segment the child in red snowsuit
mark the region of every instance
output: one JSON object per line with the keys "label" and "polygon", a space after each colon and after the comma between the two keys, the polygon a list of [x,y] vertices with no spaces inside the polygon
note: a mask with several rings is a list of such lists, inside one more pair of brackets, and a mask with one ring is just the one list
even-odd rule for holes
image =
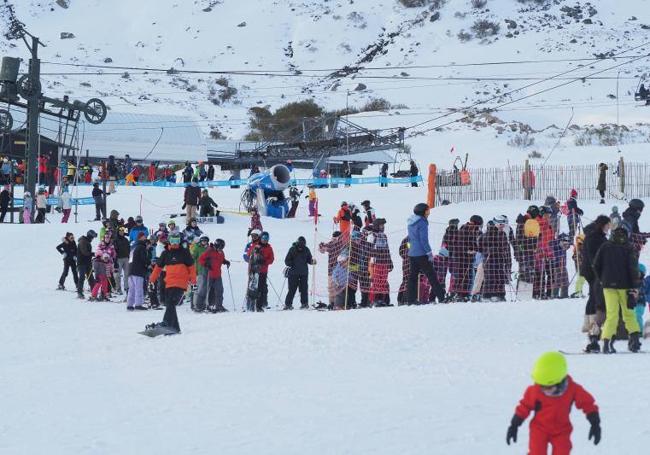
{"label": "child in red snowsuit", "polygon": [[535,365],[532,376],[535,384],[527,388],[523,397],[516,408],[508,431],[506,440],[508,445],[512,441],[517,442],[517,429],[533,410],[535,414],[530,424],[529,455],[546,455],[548,443],[553,447],[552,455],[569,455],[572,447],[570,437],[573,429],[569,417],[573,403],[584,412],[591,425],[588,438],[593,439],[596,446],[599,442],[601,437],[600,419],[598,408],[592,395],[574,381],[567,373],[566,359],[560,352],[548,352],[540,357]]}

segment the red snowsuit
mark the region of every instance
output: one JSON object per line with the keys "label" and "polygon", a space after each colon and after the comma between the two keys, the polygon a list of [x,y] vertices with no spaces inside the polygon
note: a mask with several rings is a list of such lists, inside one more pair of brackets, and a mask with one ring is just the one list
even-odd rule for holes
{"label": "red snowsuit", "polygon": [[573,429],[569,418],[571,409],[573,403],[587,415],[594,412],[598,412],[598,408],[592,395],[581,386],[573,381],[571,377],[567,376],[568,383],[566,391],[560,396],[555,397],[545,395],[539,385],[533,385],[528,387],[515,411],[516,415],[524,420],[529,416],[530,412],[535,411],[535,414],[530,424],[529,455],[547,455],[547,444],[551,444],[553,448],[553,455],[569,455],[572,447],[570,436]]}

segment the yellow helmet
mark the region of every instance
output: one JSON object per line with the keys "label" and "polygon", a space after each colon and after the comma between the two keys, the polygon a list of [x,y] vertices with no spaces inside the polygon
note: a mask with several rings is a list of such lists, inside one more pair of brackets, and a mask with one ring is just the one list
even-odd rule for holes
{"label": "yellow helmet", "polygon": [[543,353],[538,359],[535,364],[531,375],[534,382],[541,386],[550,386],[558,384],[567,376],[568,372],[567,362],[563,354],[555,351]]}

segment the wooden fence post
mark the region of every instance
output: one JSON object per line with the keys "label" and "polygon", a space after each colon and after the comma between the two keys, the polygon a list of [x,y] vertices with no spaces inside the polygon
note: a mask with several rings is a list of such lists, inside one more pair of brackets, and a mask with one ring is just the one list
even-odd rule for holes
{"label": "wooden fence post", "polygon": [[436,185],[436,180],[437,168],[435,164],[430,164],[429,167],[428,182],[427,201],[427,205],[431,208],[435,207]]}

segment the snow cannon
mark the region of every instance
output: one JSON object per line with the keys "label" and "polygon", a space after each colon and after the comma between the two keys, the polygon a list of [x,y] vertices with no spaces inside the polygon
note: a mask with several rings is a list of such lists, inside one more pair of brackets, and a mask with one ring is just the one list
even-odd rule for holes
{"label": "snow cannon", "polygon": [[277,164],[266,171],[252,175],[249,179],[248,188],[245,193],[246,197],[250,202],[247,207],[250,211],[255,206],[261,215],[270,216],[276,218],[285,218],[288,211],[288,203],[284,195],[283,190],[289,187],[291,177],[289,169],[285,165]]}
{"label": "snow cannon", "polygon": [[259,189],[266,191],[282,191],[288,187],[291,176],[288,168],[285,165],[279,164],[273,166],[266,171],[252,175],[249,179],[249,186],[251,190],[256,191]]}

